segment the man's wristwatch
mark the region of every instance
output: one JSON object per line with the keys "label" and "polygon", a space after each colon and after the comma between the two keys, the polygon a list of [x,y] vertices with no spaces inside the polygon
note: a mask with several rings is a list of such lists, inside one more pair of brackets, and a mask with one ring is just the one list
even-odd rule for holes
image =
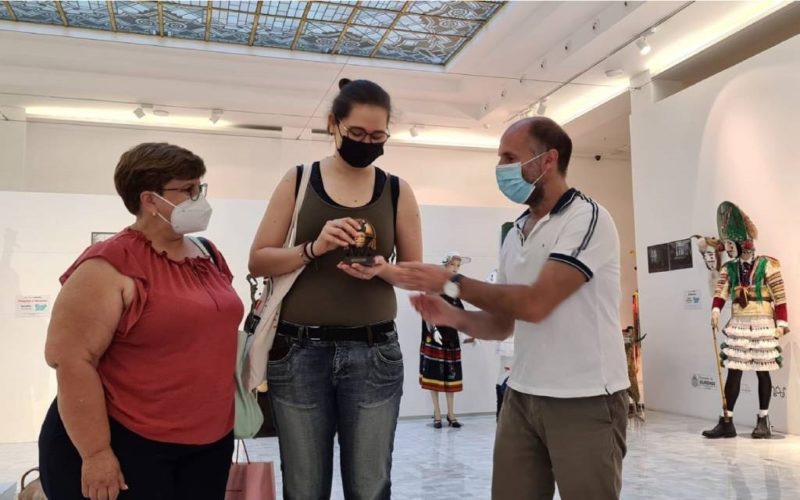
{"label": "man's wristwatch", "polygon": [[446,282],[443,288],[443,294],[452,299],[458,299],[460,295],[460,283],[464,275],[459,274],[455,274],[451,279]]}

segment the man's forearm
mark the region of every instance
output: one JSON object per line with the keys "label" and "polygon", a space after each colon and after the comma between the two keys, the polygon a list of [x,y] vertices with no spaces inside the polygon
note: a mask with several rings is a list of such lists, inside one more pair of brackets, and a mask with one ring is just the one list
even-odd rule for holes
{"label": "man's forearm", "polygon": [[400,277],[398,273],[398,268],[395,264],[387,263],[383,269],[377,274],[377,277],[388,283],[393,286],[398,286],[400,281]]}
{"label": "man's forearm", "polygon": [[461,291],[460,298],[484,311],[500,317],[505,317],[532,322],[538,322],[546,315],[544,311],[538,311],[536,301],[530,301],[531,287],[514,285],[495,285],[464,277],[460,285]]}
{"label": "man's forearm", "polygon": [[503,340],[509,337],[513,332],[513,320],[500,317],[484,311],[463,311],[459,311],[457,323],[453,327],[465,334],[471,337],[487,340]]}

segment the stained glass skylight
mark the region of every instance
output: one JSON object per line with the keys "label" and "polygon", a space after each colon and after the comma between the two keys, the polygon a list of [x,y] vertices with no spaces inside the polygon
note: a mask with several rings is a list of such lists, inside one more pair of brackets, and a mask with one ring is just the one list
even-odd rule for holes
{"label": "stained glass skylight", "polygon": [[0,20],[44,24],[213,42],[405,61],[437,65],[446,64],[495,14],[505,1],[373,1],[338,0],[320,1],[213,1],[195,0],[146,1],[46,1],[0,0]]}

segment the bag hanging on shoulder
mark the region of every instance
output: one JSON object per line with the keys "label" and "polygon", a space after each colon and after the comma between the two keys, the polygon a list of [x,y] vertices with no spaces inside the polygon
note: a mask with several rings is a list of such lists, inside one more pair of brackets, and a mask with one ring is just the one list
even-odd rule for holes
{"label": "bag hanging on shoulder", "polygon": [[[248,322],[253,328],[252,342],[246,354],[243,375],[243,381],[245,388],[249,391],[255,390],[266,381],[266,370],[269,351],[272,346],[276,333],[280,315],[281,303],[305,267],[305,265],[291,272],[280,276],[264,278],[264,289],[253,313],[253,318]],[[311,168],[302,168],[302,174],[299,189],[296,197],[294,211],[284,244],[284,248],[290,248],[296,245],[297,218],[303,203],[310,177]]]}
{"label": "bag hanging on shoulder", "polygon": [[[242,381],[242,373],[248,346],[248,341],[252,334],[245,331],[239,331],[237,338],[237,354],[235,372],[236,391],[235,396],[234,438],[239,439],[254,438],[263,425],[264,417],[255,391],[247,390]],[[189,237],[201,250],[208,257],[219,267],[210,243],[207,239],[200,237]],[[251,291],[251,312],[255,306],[254,292]]]}

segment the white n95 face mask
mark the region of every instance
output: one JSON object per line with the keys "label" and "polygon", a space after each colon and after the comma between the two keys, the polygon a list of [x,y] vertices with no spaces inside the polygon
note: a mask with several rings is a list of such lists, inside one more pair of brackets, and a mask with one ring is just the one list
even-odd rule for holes
{"label": "white n95 face mask", "polygon": [[184,235],[197,232],[206,231],[213,211],[205,196],[202,196],[196,200],[189,199],[177,205],[173,204],[168,200],[156,193],[152,193],[175,208],[169,221],[158,212],[158,216],[167,223],[171,225],[176,234]]}

